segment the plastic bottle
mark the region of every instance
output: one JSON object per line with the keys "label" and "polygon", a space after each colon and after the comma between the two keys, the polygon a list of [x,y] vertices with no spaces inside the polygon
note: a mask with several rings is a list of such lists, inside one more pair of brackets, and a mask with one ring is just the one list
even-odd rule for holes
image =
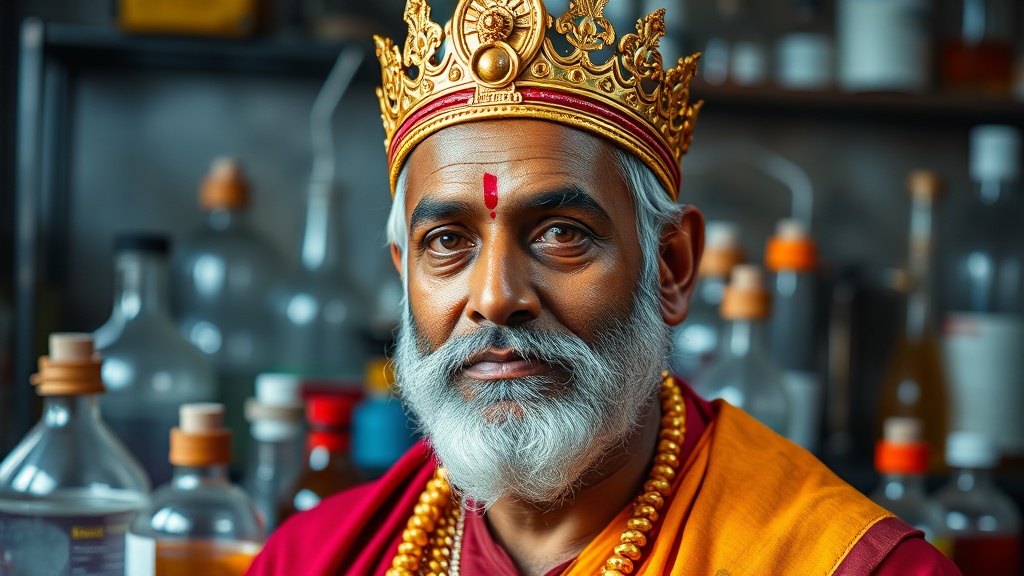
{"label": "plastic bottle", "polygon": [[175,466],[172,482],[154,491],[151,504],[134,519],[127,535],[127,576],[192,576],[203,575],[242,576],[261,549],[266,533],[256,510],[243,491],[228,481],[231,434],[223,425],[223,405],[208,403],[183,405],[180,410],[180,426],[172,429],[169,461]]}
{"label": "plastic bottle", "polygon": [[908,267],[910,288],[906,300],[905,320],[891,352],[882,385],[879,423],[892,416],[909,417],[919,420],[923,427],[923,437],[930,449],[930,465],[933,470],[944,470],[944,446],[949,424],[949,407],[945,377],[936,334],[931,291],[932,280],[933,226],[934,205],[939,194],[939,178],[931,171],[917,170],[908,177],[908,186],[911,197]]}
{"label": "plastic bottle", "polygon": [[277,373],[265,373],[258,376],[255,383],[255,397],[248,399],[245,410],[247,419],[251,422],[252,454],[243,485],[256,507],[265,519],[267,530],[271,531],[278,526],[277,503],[286,488],[290,486],[303,466],[303,452],[304,408],[301,397],[301,379],[296,375]]}
{"label": "plastic bottle", "polygon": [[944,511],[939,503],[927,497],[925,491],[925,480],[929,464],[929,452],[927,444],[922,441],[922,423],[914,418],[892,417],[884,421],[884,438],[876,445],[875,468],[882,476],[881,485],[870,495],[871,499],[894,514],[909,525],[924,532],[926,539],[948,555],[950,544],[944,525]]}
{"label": "plastic bottle", "polygon": [[746,258],[740,245],[739,226],[730,222],[712,221],[706,225],[705,246],[698,273],[698,278],[686,320],[675,331],[675,342],[672,359],[673,368],[678,376],[691,383],[695,383],[714,361],[721,342],[723,322],[719,311],[723,293],[732,269]]}
{"label": "plastic bottle", "polygon": [[741,408],[776,432],[783,435],[789,430],[790,406],[784,389],[782,373],[765,351],[763,329],[770,312],[770,296],[764,286],[762,271],[757,265],[743,264],[733,268],[731,281],[725,289],[721,305],[721,316],[727,323],[719,356],[695,386],[695,390],[707,399],[721,398],[733,405]]}
{"label": "plastic bottle", "polygon": [[1017,128],[1009,126],[980,126],[971,131],[970,175],[974,183],[974,197],[967,207],[956,211],[958,223],[953,233],[944,282],[943,352],[950,388],[952,425],[955,429],[982,432],[995,439],[1004,458],[1019,463],[1024,456],[1024,356],[1021,352],[1024,339],[1024,275],[1020,272],[1024,257],[1024,229],[1021,225],[1024,203],[1018,184],[1020,171],[1020,134]]}
{"label": "plastic bottle", "polygon": [[816,282],[817,256],[816,245],[803,224],[795,220],[785,219],[778,222],[776,234],[769,241],[766,252],[766,268],[775,274],[772,280],[772,314],[770,322],[770,346],[771,356],[783,371],[784,383],[791,406],[790,428],[785,435],[809,451],[817,451],[820,439],[820,428],[824,397],[819,366],[816,314]]}
{"label": "plastic bottle", "polygon": [[325,498],[361,482],[362,478],[352,461],[350,453],[351,437],[350,430],[353,409],[360,398],[360,394],[340,391],[329,393],[313,393],[307,400],[306,412],[308,425],[306,457],[306,463],[298,478],[285,492],[279,502],[278,523],[282,522],[296,513],[313,508]]}
{"label": "plastic bottle", "polygon": [[204,226],[181,244],[175,251],[172,270],[172,300],[174,315],[182,334],[213,361],[218,374],[220,401],[225,404],[227,422],[235,437],[233,461],[242,465],[248,457],[248,429],[243,414],[243,406],[257,374],[269,368],[273,345],[268,293],[272,280],[280,271],[279,260],[272,246],[245,222],[244,213],[249,201],[249,187],[239,163],[232,158],[218,158],[200,187],[199,203],[206,215]]}
{"label": "plastic bottle", "polygon": [[51,334],[49,341],[50,355],[39,358],[39,372],[31,380],[44,400],[42,419],[0,464],[0,573],[15,575],[71,576],[81,574],[112,576],[124,574],[125,548],[124,534],[133,515],[147,504],[150,484],[142,468],[108,429],[101,418],[97,397],[105,391],[100,373],[101,360],[94,351],[91,336],[83,334]]}
{"label": "plastic bottle", "polygon": [[949,436],[946,447],[946,459],[952,471],[950,482],[936,493],[935,497],[945,510],[945,527],[952,540],[952,558],[964,576],[1017,576],[1021,566],[1021,515],[1012,499],[996,486],[991,471],[998,465],[999,455],[995,442],[987,435],[975,432],[954,432]]}
{"label": "plastic bottle", "polygon": [[390,386],[395,377],[388,360],[384,358],[376,358],[367,363],[366,384],[367,396],[355,409],[353,416],[353,439],[352,456],[355,464],[365,478],[370,479],[379,477],[399,459],[417,440],[412,427],[399,400],[392,395]]}
{"label": "plastic bottle", "polygon": [[108,391],[100,401],[111,428],[140,461],[153,482],[158,485],[170,479],[171,467],[163,456],[169,450],[168,431],[176,424],[178,409],[185,402],[213,401],[217,395],[216,376],[210,360],[181,336],[170,316],[167,289],[166,258],[170,242],[164,236],[148,234],[121,234],[115,240],[115,259],[116,277],[114,303],[110,319],[94,333],[96,348],[102,351],[106,360],[103,364],[103,380]]}

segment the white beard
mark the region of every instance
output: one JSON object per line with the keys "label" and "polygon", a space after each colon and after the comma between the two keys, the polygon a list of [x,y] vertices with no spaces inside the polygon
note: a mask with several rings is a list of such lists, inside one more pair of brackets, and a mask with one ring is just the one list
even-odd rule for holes
{"label": "white beard", "polygon": [[[661,318],[659,304],[653,292],[639,290],[628,318],[602,331],[591,345],[572,334],[546,332],[523,326],[488,326],[468,335],[450,339],[433,352],[419,339],[407,300],[394,356],[399,391],[462,497],[485,509],[504,496],[547,507],[557,507],[572,496],[584,475],[598,466],[611,449],[626,442],[657,398],[662,370],[670,350],[670,330]],[[469,356],[491,347],[511,348],[524,358],[546,362],[554,369],[548,375],[484,382],[469,379],[460,372]]]}

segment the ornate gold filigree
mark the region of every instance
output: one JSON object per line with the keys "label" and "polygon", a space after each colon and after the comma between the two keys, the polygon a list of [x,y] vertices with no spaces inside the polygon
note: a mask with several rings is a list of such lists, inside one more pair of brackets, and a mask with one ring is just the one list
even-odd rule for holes
{"label": "ornate gold filigree", "polygon": [[[679,185],[679,160],[689,147],[700,103],[690,104],[689,82],[696,73],[697,55],[681,59],[665,71],[658,44],[665,33],[663,8],[638,20],[635,33],[624,35],[616,46],[614,29],[603,14],[607,0],[572,0],[566,13],[554,19],[547,15],[542,0],[459,0],[453,17],[444,28],[430,20],[430,9],[425,0],[408,0],[405,16],[409,31],[403,53],[391,41],[376,36],[376,52],[382,68],[382,87],[377,90],[385,130],[392,190],[406,155],[427,135],[455,123],[492,118],[520,117],[550,120],[580,128],[611,140],[634,153],[650,167],[674,197]],[[554,29],[575,49],[561,55],[546,35]],[[603,62],[593,62],[600,52]]]}

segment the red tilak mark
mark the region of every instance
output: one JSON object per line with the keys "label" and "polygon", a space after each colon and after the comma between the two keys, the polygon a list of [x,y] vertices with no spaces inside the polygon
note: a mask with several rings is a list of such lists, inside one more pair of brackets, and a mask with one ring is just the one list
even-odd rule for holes
{"label": "red tilak mark", "polygon": [[[497,207],[498,199],[497,176],[485,172],[483,178],[484,198],[485,204],[487,208],[493,210]],[[496,213],[492,211],[490,215],[492,219],[496,217]]]}

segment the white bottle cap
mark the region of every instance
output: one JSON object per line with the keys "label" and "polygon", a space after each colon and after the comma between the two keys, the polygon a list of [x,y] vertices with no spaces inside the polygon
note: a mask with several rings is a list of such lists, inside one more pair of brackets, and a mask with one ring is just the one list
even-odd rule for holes
{"label": "white bottle cap", "polygon": [[216,431],[223,429],[224,405],[217,403],[192,403],[180,405],[179,414],[180,419],[179,426],[180,430],[185,433],[200,433]]}
{"label": "white bottle cap", "polygon": [[301,379],[298,375],[285,373],[261,373],[255,378],[255,398],[261,405],[276,407],[288,407],[302,404],[301,393]]}
{"label": "white bottle cap", "polygon": [[1020,154],[1020,132],[1016,127],[1005,125],[980,125],[970,131],[970,175],[975,180],[1016,180],[1019,174]]}
{"label": "white bottle cap", "polygon": [[233,157],[217,157],[212,161],[209,176],[215,179],[233,179],[240,178],[242,173],[241,163]]}
{"label": "white bottle cap", "polygon": [[986,469],[995,468],[998,464],[1000,456],[997,446],[990,436],[981,432],[960,431],[951,433],[948,437],[946,448],[946,460],[948,465],[957,468],[965,468]]}
{"label": "white bottle cap", "polygon": [[52,333],[49,338],[49,359],[56,362],[89,360],[93,359],[94,353],[93,337],[89,334],[83,333]]}
{"label": "white bottle cap", "polygon": [[802,221],[790,218],[778,220],[776,227],[776,237],[787,240],[801,240],[809,238],[807,228]]}
{"label": "white bottle cap", "polygon": [[736,223],[724,221],[710,221],[706,224],[705,231],[705,247],[715,249],[727,249],[738,248],[740,243],[740,232],[739,227]]}
{"label": "white bottle cap", "polygon": [[736,290],[745,292],[762,290],[764,285],[763,278],[763,273],[760,267],[755,264],[739,264],[732,269],[730,286]]}
{"label": "white bottle cap", "polygon": [[909,444],[921,442],[923,434],[922,425],[921,421],[915,418],[905,417],[890,417],[885,420],[884,425],[884,439],[886,443],[901,444]]}

